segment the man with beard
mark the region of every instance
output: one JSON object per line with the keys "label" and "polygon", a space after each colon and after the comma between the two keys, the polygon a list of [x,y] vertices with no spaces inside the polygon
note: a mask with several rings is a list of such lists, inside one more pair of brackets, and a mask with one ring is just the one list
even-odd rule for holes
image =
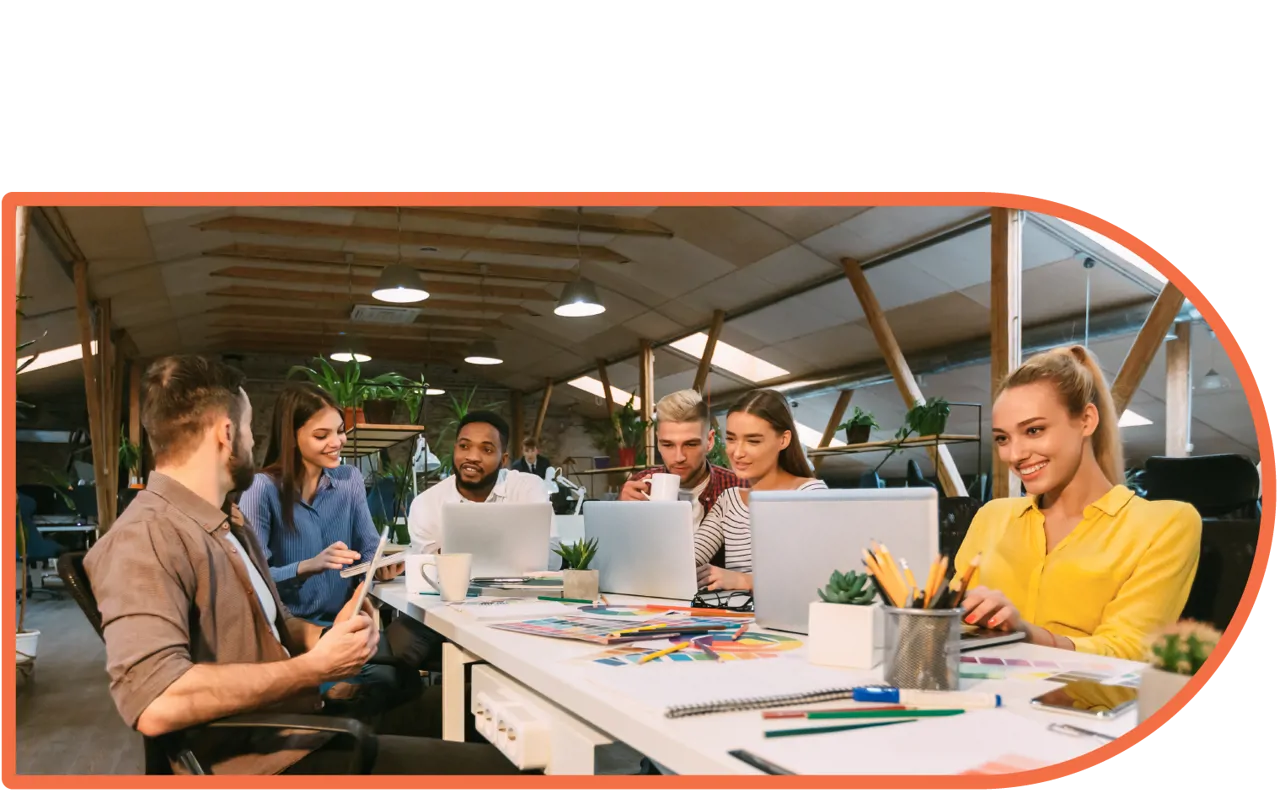
{"label": "man with beard", "polygon": [[[185,731],[182,741],[213,774],[342,774],[348,766],[349,752],[328,733],[309,730],[205,730],[201,725],[236,714],[265,709],[304,714],[324,710],[319,686],[356,675],[377,649],[379,633],[371,603],[350,599],[328,629],[292,616],[280,599],[254,531],[228,496],[253,482],[251,409],[239,371],[197,356],[176,356],[158,360],[147,371],[142,423],[148,433],[156,465],[145,491],[139,494],[85,558],[85,567],[100,611],[112,696],[123,719],[149,738]],[[514,767],[493,747],[380,734],[374,773],[516,773]]]}

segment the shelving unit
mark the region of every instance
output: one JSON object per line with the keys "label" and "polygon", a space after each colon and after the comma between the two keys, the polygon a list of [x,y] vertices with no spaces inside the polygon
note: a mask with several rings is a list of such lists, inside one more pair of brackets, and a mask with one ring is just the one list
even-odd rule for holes
{"label": "shelving unit", "polygon": [[416,437],[426,429],[422,425],[403,425],[357,424],[348,434],[347,445],[343,450],[343,457],[360,457],[375,453]]}
{"label": "shelving unit", "polygon": [[953,444],[979,442],[981,437],[974,435],[943,434],[937,435],[914,437],[902,442],[900,446],[896,440],[871,441],[857,444],[850,444],[810,450],[808,454],[810,458],[828,457],[879,451],[888,451],[895,448],[908,449],[927,447],[934,447]]}

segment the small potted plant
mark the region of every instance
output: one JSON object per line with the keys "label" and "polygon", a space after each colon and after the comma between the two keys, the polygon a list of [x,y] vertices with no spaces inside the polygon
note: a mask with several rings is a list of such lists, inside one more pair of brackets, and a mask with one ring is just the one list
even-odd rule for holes
{"label": "small potted plant", "polygon": [[818,590],[820,600],[810,604],[808,646],[810,663],[821,665],[861,669],[871,669],[882,662],[884,647],[884,618],[881,606],[875,602],[875,592],[866,573],[833,571],[826,588]]}
{"label": "small potted plant", "polygon": [[122,425],[119,452],[119,462],[120,468],[128,472],[130,489],[139,489],[144,486],[141,475],[141,464],[142,454],[139,446],[131,442],[124,427]]}
{"label": "small potted plant", "polygon": [[1175,697],[1185,684],[1201,669],[1222,636],[1212,626],[1189,620],[1183,620],[1154,636],[1149,643],[1148,660],[1152,666],[1142,670],[1138,698],[1139,722],[1149,718]]}
{"label": "small potted plant", "polygon": [[864,443],[869,440],[871,429],[879,429],[879,425],[876,423],[873,415],[865,412],[859,407],[855,407],[853,416],[836,429],[845,431],[847,443],[852,444]]}
{"label": "small potted plant", "polygon": [[565,561],[565,568],[563,572],[564,598],[595,601],[599,595],[599,571],[587,569],[597,552],[598,539],[591,540],[579,540],[571,545],[560,543],[560,547],[553,551]]}

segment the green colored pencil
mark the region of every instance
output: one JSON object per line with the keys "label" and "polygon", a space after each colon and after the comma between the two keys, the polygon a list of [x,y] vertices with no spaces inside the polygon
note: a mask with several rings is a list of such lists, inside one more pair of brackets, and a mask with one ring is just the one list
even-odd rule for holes
{"label": "green colored pencil", "polygon": [[861,729],[874,727],[913,722],[916,719],[902,719],[904,720],[885,721],[870,723],[851,724],[781,730],[765,731],[764,738],[770,738],[817,734]]}
{"label": "green colored pencil", "polygon": [[589,604],[593,605],[596,601],[583,599],[573,599],[560,597],[544,596],[539,596],[538,599],[542,601],[549,601],[580,604]]}
{"label": "green colored pencil", "polygon": [[[834,719],[885,718],[885,711],[842,711],[835,710],[831,711],[811,712],[807,714],[807,719]],[[908,716],[912,718],[923,717],[939,717],[963,714],[966,710],[960,709],[936,709],[934,710],[905,710],[900,712],[904,717]]]}

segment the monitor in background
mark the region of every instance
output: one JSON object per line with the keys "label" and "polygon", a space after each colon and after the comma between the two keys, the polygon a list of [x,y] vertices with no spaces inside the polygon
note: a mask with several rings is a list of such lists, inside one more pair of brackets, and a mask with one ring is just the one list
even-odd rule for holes
{"label": "monitor in background", "polygon": [[692,506],[688,501],[654,502],[591,501],[584,503],[585,535],[588,540],[597,539],[599,543],[592,567],[599,570],[601,592],[688,601],[697,593],[692,524]]}
{"label": "monitor in background", "polygon": [[468,553],[472,555],[472,578],[518,576],[545,569],[551,544],[553,511],[549,502],[522,504],[501,503],[485,504],[452,503],[443,505],[441,552],[446,553]]}
{"label": "monitor in background", "polygon": [[932,488],[896,488],[892,489],[845,489],[805,491],[763,491],[750,494],[750,509],[753,557],[754,601],[757,622],[764,628],[807,634],[809,607],[834,571],[863,570],[862,549],[872,547],[873,541],[885,543],[897,557],[904,558],[917,575],[925,574],[938,555],[938,493]]}

